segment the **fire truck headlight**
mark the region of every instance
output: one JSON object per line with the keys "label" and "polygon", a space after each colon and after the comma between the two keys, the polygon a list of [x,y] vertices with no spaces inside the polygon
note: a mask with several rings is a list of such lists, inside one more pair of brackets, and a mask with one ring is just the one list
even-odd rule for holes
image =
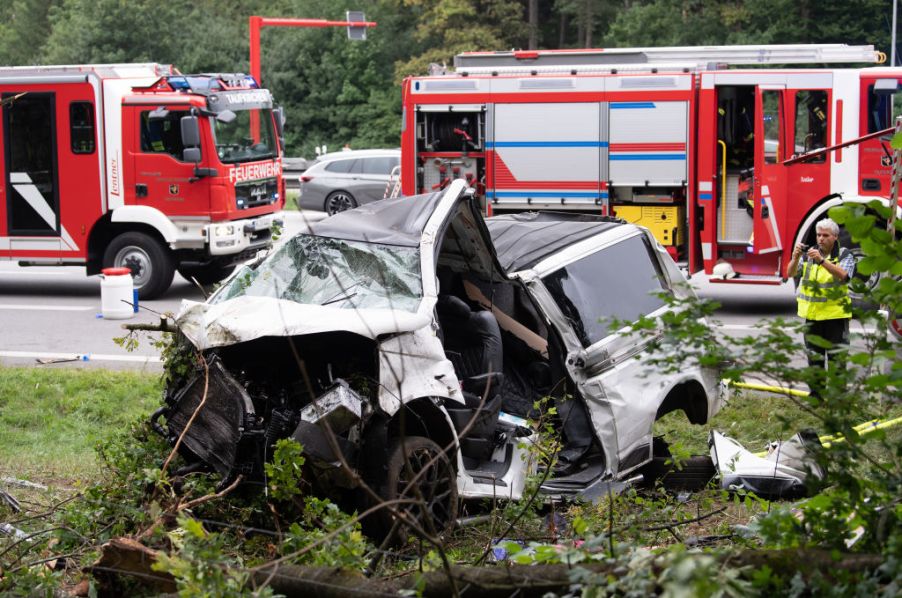
{"label": "fire truck headlight", "polygon": [[220,225],[215,227],[214,234],[215,232],[215,236],[222,237],[228,237],[234,235],[235,229],[233,225]]}

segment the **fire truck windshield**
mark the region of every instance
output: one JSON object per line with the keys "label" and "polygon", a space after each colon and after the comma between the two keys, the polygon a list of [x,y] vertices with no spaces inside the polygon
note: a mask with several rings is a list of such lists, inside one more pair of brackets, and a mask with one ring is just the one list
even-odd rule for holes
{"label": "fire truck windshield", "polygon": [[[272,114],[271,109],[255,109],[251,110],[235,110],[236,118],[228,123],[215,119],[211,119],[217,154],[222,163],[233,163],[255,161],[275,157],[277,149],[273,127]],[[259,137],[254,138],[251,125],[253,118],[258,122]]]}

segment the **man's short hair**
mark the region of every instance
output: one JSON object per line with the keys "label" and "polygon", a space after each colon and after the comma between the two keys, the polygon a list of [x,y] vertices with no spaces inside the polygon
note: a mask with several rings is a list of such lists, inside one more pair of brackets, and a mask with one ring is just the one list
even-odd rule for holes
{"label": "man's short hair", "polygon": [[817,222],[816,226],[816,230],[820,230],[827,229],[835,236],[839,237],[839,227],[836,222],[829,218],[825,218]]}

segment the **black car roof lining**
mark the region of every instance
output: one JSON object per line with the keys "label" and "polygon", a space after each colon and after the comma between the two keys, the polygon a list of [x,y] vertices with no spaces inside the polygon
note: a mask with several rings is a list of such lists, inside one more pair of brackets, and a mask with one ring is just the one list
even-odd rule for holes
{"label": "black car roof lining", "polygon": [[516,214],[496,216],[485,220],[501,265],[509,272],[531,268],[547,257],[573,244],[621,225],[625,222],[617,218],[580,214],[554,212],[529,212]]}

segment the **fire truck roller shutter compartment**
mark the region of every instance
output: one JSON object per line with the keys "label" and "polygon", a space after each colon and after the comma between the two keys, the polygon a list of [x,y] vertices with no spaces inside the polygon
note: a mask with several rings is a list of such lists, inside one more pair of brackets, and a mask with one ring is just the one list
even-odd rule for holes
{"label": "fire truck roller shutter compartment", "polygon": [[611,185],[624,187],[681,186],[688,180],[687,169],[688,103],[684,101],[637,101],[633,102],[613,102],[609,103],[610,123],[609,156]]}
{"label": "fire truck roller shutter compartment", "polygon": [[601,181],[607,179],[607,146],[602,129],[604,105],[596,102],[580,103],[534,103],[496,104],[494,112],[494,139],[487,148],[493,150],[494,188],[488,191],[488,198],[498,210],[508,207],[571,207],[592,208],[601,202]]}

